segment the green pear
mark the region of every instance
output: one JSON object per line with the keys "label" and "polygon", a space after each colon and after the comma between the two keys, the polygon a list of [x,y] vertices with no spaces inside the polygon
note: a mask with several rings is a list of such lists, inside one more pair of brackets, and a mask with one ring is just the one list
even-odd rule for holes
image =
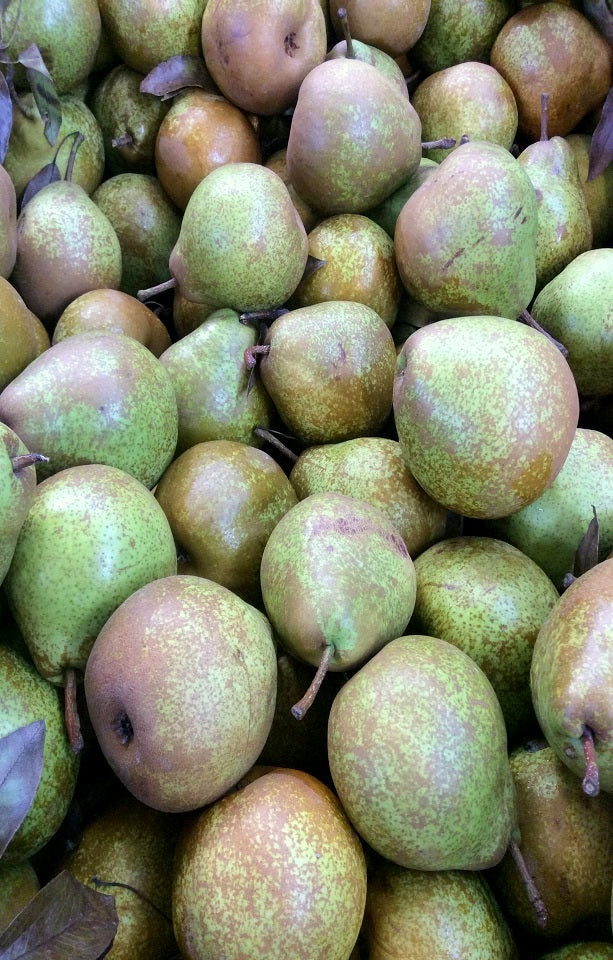
{"label": "green pear", "polygon": [[368,944],[369,960],[429,960],[433,957],[447,958],[471,956],[471,960],[515,960],[517,954],[509,927],[487,884],[479,873],[453,870],[435,871],[411,870],[383,860],[375,868],[369,878],[363,932]]}
{"label": "green pear", "polygon": [[531,313],[535,320],[564,345],[568,352],[568,362],[576,382],[579,393],[584,396],[604,396],[613,392],[613,248],[607,247],[589,250],[579,253],[559,271],[541,290],[531,307]]}
{"label": "green pear", "polygon": [[514,788],[507,757],[505,724],[500,706],[489,680],[473,660],[459,648],[440,639],[409,634],[390,641],[350,678],[335,697],[329,717],[328,750],[331,774],[341,803],[358,833],[379,854],[398,865],[419,870],[481,870],[500,861],[512,837],[516,823]]}
{"label": "green pear", "polygon": [[40,887],[40,883],[33,867],[28,860],[18,862],[0,864],[0,932],[4,930],[37,893]]}
{"label": "green pear", "polygon": [[613,646],[611,639],[613,632],[613,559],[606,559],[576,579],[561,597],[542,626],[535,643],[530,678],[534,708],[543,734],[559,759],[577,776],[583,778],[583,790],[590,796],[598,795],[599,787],[608,792],[613,792],[613,714],[609,692],[613,678]]}
{"label": "green pear", "polygon": [[176,553],[171,530],[165,515],[152,493],[137,479],[117,468],[101,464],[88,464],[63,470],[39,484],[20,533],[12,563],[4,584],[11,610],[40,673],[50,682],[62,684],[67,668],[83,670],[95,638],[110,615],[124,599],[147,582],[176,573]]}
{"label": "green pear", "polygon": [[40,850],[56,833],[66,814],[74,793],[79,767],[79,758],[70,748],[65,732],[64,716],[57,690],[43,678],[24,658],[4,644],[0,644],[0,700],[2,707],[0,714],[0,738],[21,727],[43,718],[45,722],[45,734],[42,775],[31,807],[10,842],[2,858],[3,865],[28,859]]}
{"label": "green pear", "polygon": [[40,476],[44,478],[67,467],[90,462],[107,463],[132,474],[149,488],[153,487],[173,457],[176,445],[178,416],[174,391],[167,372],[147,348],[124,334],[110,333],[81,333],[58,342],[36,359],[0,393],[0,419],[15,430],[30,450],[44,451],[50,463],[41,465]]}
{"label": "green pear", "polygon": [[475,0],[463,3],[460,8],[453,0],[432,0],[429,16],[422,35],[411,50],[411,60],[429,74],[463,62],[472,61],[488,62],[490,50],[500,29],[516,8],[511,0],[491,0],[485,5]]}
{"label": "green pear", "polygon": [[577,428],[568,455],[559,473],[551,485],[532,503],[515,513],[488,525],[493,534],[507,540],[533,559],[547,574],[559,590],[563,589],[565,575],[573,572],[576,551],[593,517],[594,508],[598,516],[600,546],[605,556],[613,547],[613,438],[599,431]]}
{"label": "green pear", "polygon": [[198,575],[222,584],[250,603],[261,607],[260,566],[263,550],[270,534],[283,515],[298,501],[293,487],[283,470],[268,454],[244,442],[220,439],[193,445],[171,463],[156,486],[155,495],[167,517],[177,545],[179,573]]}
{"label": "green pear", "polygon": [[490,874],[494,890],[516,930],[536,941],[557,942],[572,935],[578,924],[591,918],[609,915],[613,872],[610,854],[612,846],[613,797],[605,794],[595,798],[586,797],[577,787],[576,778],[544,742],[538,741],[517,748],[510,754],[509,762],[516,790],[519,826],[525,862],[547,907],[548,919],[544,927],[539,927],[512,859],[508,853]]}
{"label": "green pear", "polygon": [[583,133],[571,133],[564,138],[572,150],[578,167],[579,177],[585,196],[592,224],[593,234],[593,248],[612,246],[613,242],[613,166],[609,165],[604,171],[591,179],[588,179],[589,171],[589,163],[592,141],[592,135]]}
{"label": "green pear", "polygon": [[[352,50],[351,57],[370,64],[376,68],[394,84],[403,96],[408,97],[408,90],[406,81],[401,68],[395,59],[378,46],[365,43],[357,39],[352,39],[351,46]],[[341,40],[329,49],[325,60],[347,58],[349,55],[347,49],[347,40]],[[351,25],[353,30],[353,17]]]}
{"label": "green pear", "polygon": [[98,0],[103,25],[113,49],[129,67],[145,75],[161,62],[177,54],[197,57],[201,56],[200,27],[206,0],[175,0],[170,4],[165,0],[144,0],[136,5],[124,0]]}
{"label": "green pear", "polygon": [[533,647],[540,628],[559,598],[558,592],[547,576],[531,559],[509,544],[492,538],[471,536],[448,538],[426,550],[415,561],[417,584],[416,602],[411,625],[415,631],[438,637],[456,645],[475,660],[490,680],[501,705],[510,742],[529,731],[534,724],[529,682]]}
{"label": "green pear", "polygon": [[16,264],[11,279],[27,306],[44,322],[54,323],[68,303],[87,290],[103,287],[119,287],[121,280],[121,249],[117,235],[110,221],[81,187],[74,183],[63,181],[55,181],[42,188],[22,209],[18,219],[18,238]]}
{"label": "green pear", "polygon": [[515,318],[527,307],[534,294],[536,275],[537,198],[529,177],[509,151],[499,144],[474,140],[460,145],[448,155],[433,174],[408,198],[397,219],[395,230],[396,257],[402,281],[409,294],[432,309],[460,314],[489,314]]}
{"label": "green pear", "polygon": [[0,275],[0,391],[19,374],[41,353],[50,346],[49,335],[40,321],[26,306],[23,300],[9,281]]}
{"label": "green pear", "polygon": [[63,311],[53,331],[52,341],[54,344],[77,333],[98,332],[118,333],[127,335],[140,342],[158,358],[170,345],[170,335],[167,328],[158,315],[137,299],[124,292],[109,288],[102,288],[97,290],[89,291],[74,299]]}
{"label": "green pear", "polygon": [[15,264],[17,245],[16,220],[16,194],[13,182],[5,167],[0,164],[0,277],[5,278],[9,277]]}
{"label": "green pear", "polygon": [[10,566],[19,534],[35,495],[37,478],[35,463],[43,457],[31,457],[27,448],[18,435],[6,423],[0,422],[0,528],[2,532],[0,542],[0,584],[2,583]]}
{"label": "green pear", "polygon": [[260,755],[269,732],[274,711],[276,687],[276,658],[270,625],[264,615],[224,587],[200,576],[178,575],[155,580],[133,593],[109,618],[94,643],[85,671],[85,692],[90,718],[102,751],[117,776],[137,799],[163,812],[178,812],[196,809],[217,799],[239,781]]}
{"label": "green pear", "polygon": [[322,216],[305,201],[300,196],[296,191],[291,183],[287,170],[287,164],[286,160],[287,150],[285,146],[274,151],[266,158],[265,165],[279,175],[287,187],[291,198],[305,227],[307,233],[318,223]]}
{"label": "green pear", "polygon": [[121,249],[122,259],[121,290],[133,296],[141,289],[166,281],[169,277],[169,256],[178,238],[181,225],[181,217],[155,177],[147,174],[126,172],[107,179],[92,193],[92,200],[106,216],[115,230]]}
{"label": "green pear", "polygon": [[181,956],[202,959],[224,956],[225,960],[250,960],[259,956],[272,960],[314,960],[315,956],[332,960],[347,960],[358,937],[366,899],[366,865],[362,848],[333,792],[321,782],[305,772],[282,768],[266,773],[199,814],[187,829],[178,847],[173,892],[173,921]]}
{"label": "green pear", "polygon": [[[474,316],[440,320],[422,328],[408,338],[401,352],[394,390],[394,416],[401,446],[410,471],[431,497],[448,508],[466,516],[485,518],[506,516],[537,499],[557,476],[568,454],[578,421],[578,396],[571,370],[559,350],[544,335],[516,321],[493,316]],[[458,151],[443,163],[451,162]]]}
{"label": "green pear", "polygon": [[418,166],[421,156],[421,122],[411,103],[377,68],[356,59],[343,58],[325,61],[312,70],[302,83],[292,118],[287,149],[287,165],[289,177],[295,189],[307,202],[326,215],[343,212],[364,213],[381,202],[407,179]]}
{"label": "green pear", "polygon": [[369,210],[368,214],[371,219],[382,227],[388,234],[393,241],[396,223],[401,210],[409,197],[439,166],[435,161],[422,157],[418,166],[406,181],[379,204]]}
{"label": "green pear", "polygon": [[307,447],[299,456],[290,473],[290,480],[301,500],[314,493],[325,491],[333,491],[365,500],[380,508],[387,514],[402,537],[412,558],[416,557],[421,551],[444,536],[448,511],[429,497],[417,483],[406,466],[399,443],[392,439],[380,437],[359,437],[350,440]]}
{"label": "green pear", "polygon": [[176,395],[179,419],[177,452],[181,453],[197,443],[214,440],[228,440],[259,446],[262,442],[253,431],[258,427],[268,427],[272,421],[273,407],[270,398],[258,379],[250,388],[250,376],[244,362],[244,351],[256,344],[258,335],[254,326],[241,324],[236,310],[221,308],[210,313],[207,319],[181,339],[169,346],[160,357],[160,362],[168,373]]}
{"label": "green pear", "polygon": [[180,234],[170,256],[170,270],[181,292],[190,300],[241,310],[269,309],[281,306],[293,292],[301,278],[307,262],[308,243],[305,229],[283,181],[270,169],[254,163],[226,163],[206,176],[193,192],[183,215]]}
{"label": "green pear", "polygon": [[613,960],[613,946],[610,942],[592,941],[581,941],[572,944],[568,944],[552,951],[540,955],[539,960]]}

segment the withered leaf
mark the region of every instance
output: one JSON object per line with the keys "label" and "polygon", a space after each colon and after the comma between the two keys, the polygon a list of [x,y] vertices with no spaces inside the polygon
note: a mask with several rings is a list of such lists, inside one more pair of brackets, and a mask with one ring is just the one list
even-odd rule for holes
{"label": "withered leaf", "polygon": [[61,179],[61,174],[59,169],[54,161],[52,161],[39,170],[31,179],[26,186],[21,201],[21,210],[26,205],[33,196],[46,186],[53,182]]}
{"label": "withered leaf", "polygon": [[603,172],[613,160],[613,85],[609,90],[602,110],[600,119],[592,135],[589,160],[588,181],[592,180]]}
{"label": "withered leaf", "polygon": [[573,574],[578,577],[594,567],[598,562],[599,546],[599,523],[596,510],[592,505],[593,516],[589,523],[587,530],[580,542],[575,555]]}
{"label": "withered leaf", "polygon": [[7,151],[12,125],[13,110],[9,87],[4,75],[0,70],[0,163],[3,163]]}
{"label": "withered leaf", "polygon": [[159,64],[148,73],[141,82],[139,91],[157,96],[164,100],[171,97],[181,90],[187,87],[198,87],[210,92],[216,92],[217,89],[207,70],[204,60],[192,55],[176,55]]}
{"label": "withered leaf", "polygon": [[2,855],[30,808],[38,787],[43,767],[43,755],[46,727],[44,718],[18,728],[0,739],[0,857]]}
{"label": "withered leaf", "polygon": [[32,43],[26,50],[21,52],[18,57],[18,62],[25,67],[27,79],[41,117],[44,122],[44,132],[49,144],[54,145],[57,139],[62,119],[61,103],[50,75],[36,44]]}

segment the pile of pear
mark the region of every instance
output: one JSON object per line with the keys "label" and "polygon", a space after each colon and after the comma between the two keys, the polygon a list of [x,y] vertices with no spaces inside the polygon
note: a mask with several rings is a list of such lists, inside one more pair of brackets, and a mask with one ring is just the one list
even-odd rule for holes
{"label": "pile of pear", "polygon": [[[0,13],[8,57],[37,43],[62,107],[58,139],[50,145],[38,105],[20,73],[0,183],[0,741],[35,720],[46,722],[42,774],[31,808],[0,855],[0,955],[36,904],[37,891],[63,870],[114,901],[120,923],[106,957],[129,960],[452,960],[595,960],[613,957],[613,175],[602,135],[611,114],[612,22],[595,1],[454,3],[449,0],[250,0],[60,0],[8,0]],[[37,176],[51,162],[58,176]]]}

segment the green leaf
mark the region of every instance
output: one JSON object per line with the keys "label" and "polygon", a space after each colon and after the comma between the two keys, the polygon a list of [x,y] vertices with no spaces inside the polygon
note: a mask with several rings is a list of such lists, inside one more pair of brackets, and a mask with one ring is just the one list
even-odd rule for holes
{"label": "green leaf", "polygon": [[15,730],[0,739],[0,857],[3,854],[30,808],[38,787],[43,767],[43,753],[46,727],[44,719],[40,719]]}

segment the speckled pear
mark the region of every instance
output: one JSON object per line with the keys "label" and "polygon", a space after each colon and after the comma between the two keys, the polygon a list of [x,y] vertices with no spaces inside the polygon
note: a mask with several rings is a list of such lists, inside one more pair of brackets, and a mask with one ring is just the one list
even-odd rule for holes
{"label": "speckled pear", "polygon": [[4,423],[0,422],[0,584],[2,583],[10,566],[19,534],[35,495],[37,479],[35,465],[15,458],[25,458],[29,452],[26,446],[16,433]]}
{"label": "speckled pear", "polygon": [[121,0],[99,0],[100,12],[104,28],[115,51],[128,66],[137,71],[146,74],[161,62],[177,54],[187,55],[196,57],[201,55],[200,30],[202,15],[207,0],[142,0],[138,4],[126,3]]}

